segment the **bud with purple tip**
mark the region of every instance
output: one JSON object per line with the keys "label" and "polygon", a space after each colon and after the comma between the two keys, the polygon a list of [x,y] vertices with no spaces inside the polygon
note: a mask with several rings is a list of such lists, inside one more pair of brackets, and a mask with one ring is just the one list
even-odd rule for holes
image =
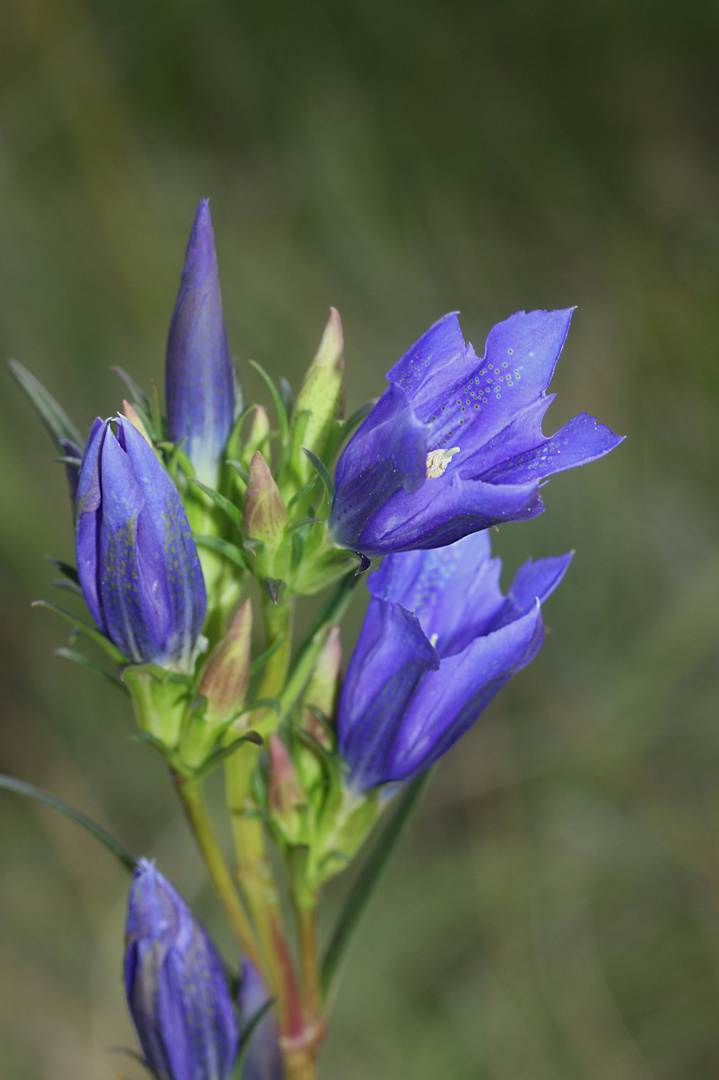
{"label": "bud with purple tip", "polygon": [[180,287],[168,335],[166,362],[166,390],[168,434],[173,443],[182,443],[199,480],[213,487],[217,485],[218,471],[234,422],[237,390],[221,299],[213,231],[208,199],[202,199],[199,204],[186,252]]}

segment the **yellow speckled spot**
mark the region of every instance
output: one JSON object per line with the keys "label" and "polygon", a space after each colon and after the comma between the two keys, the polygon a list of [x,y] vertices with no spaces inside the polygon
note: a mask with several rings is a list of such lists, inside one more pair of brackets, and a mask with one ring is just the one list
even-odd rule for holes
{"label": "yellow speckled spot", "polygon": [[443,475],[447,467],[453,456],[460,452],[459,446],[448,450],[442,448],[428,452],[426,460],[426,474],[427,478],[437,478]]}

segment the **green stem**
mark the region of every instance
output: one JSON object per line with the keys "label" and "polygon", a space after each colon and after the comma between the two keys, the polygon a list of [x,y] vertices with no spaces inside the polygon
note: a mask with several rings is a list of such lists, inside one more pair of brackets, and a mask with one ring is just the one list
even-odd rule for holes
{"label": "green stem", "polygon": [[317,935],[317,909],[315,904],[311,907],[297,907],[297,916],[302,978],[303,998],[306,1022],[311,1027],[317,1026],[319,1022],[321,998]]}
{"label": "green stem", "polygon": [[266,969],[257,947],[253,931],[216,838],[213,826],[199,785],[195,782],[186,780],[173,772],[173,779],[188,821],[209,871],[212,880],[245,956],[262,972]]}

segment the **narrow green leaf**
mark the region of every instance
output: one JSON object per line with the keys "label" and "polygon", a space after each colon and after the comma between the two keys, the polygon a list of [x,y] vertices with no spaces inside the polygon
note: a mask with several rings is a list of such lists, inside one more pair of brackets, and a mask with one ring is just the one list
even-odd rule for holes
{"label": "narrow green leaf", "polygon": [[289,430],[289,424],[288,417],[284,401],[273,380],[260,364],[253,360],[249,360],[249,364],[258,372],[265,382],[269,389],[272,396],[278,418],[280,433],[281,445],[284,449],[287,445]]}
{"label": "narrow green leaf", "polygon": [[242,1031],[239,1044],[238,1055],[232,1075],[232,1080],[240,1080],[252,1038],[257,1027],[269,1010],[275,1003],[275,999],[270,997],[254,1014]]}
{"label": "narrow green leaf", "polygon": [[21,364],[15,360],[8,360],[8,366],[11,373],[34,407],[52,437],[59,445],[62,440],[70,440],[80,447],[84,447],[84,440],[75,426],[61,407],[36,378]]}
{"label": "narrow green leaf", "polygon": [[54,612],[73,626],[75,630],[86,635],[94,641],[118,664],[127,664],[127,659],[101,631],[89,625],[66,610],[53,603],[43,600],[33,601],[31,606],[46,608]]}
{"label": "narrow green leaf", "polygon": [[51,584],[56,588],[62,589],[82,598],[84,595],[80,586],[65,578],[61,578],[59,579],[52,579]]}
{"label": "narrow green leaf", "polygon": [[314,517],[307,517],[290,525],[287,532],[291,532],[305,526],[317,523],[323,524],[325,519]]}
{"label": "narrow green leaf", "polygon": [[126,695],[128,694],[127,686],[114,673],[110,672],[81,653],[76,650],[64,647],[55,650],[55,654],[72,661],[103,677],[119,689]]}
{"label": "narrow green leaf", "polygon": [[140,407],[148,415],[151,409],[151,403],[149,395],[145,393],[130,375],[122,368],[118,366],[111,366],[110,370],[117,374],[126,387],[130,394],[135,405]]}
{"label": "narrow green leaf", "polygon": [[284,632],[281,632],[270,646],[258,657],[250,663],[250,678],[254,677],[263,667],[280,646],[284,640]]}
{"label": "narrow green leaf", "polygon": [[227,558],[243,570],[247,570],[248,568],[246,560],[241,550],[235,545],[221,538],[217,537],[201,535],[195,535],[194,539],[197,545],[213,550]]}
{"label": "narrow green leaf", "polygon": [[287,509],[288,513],[297,502],[305,496],[309,494],[318,482],[319,477],[316,473],[309,482],[309,483],[297,491],[287,504]]}
{"label": "narrow green leaf", "polygon": [[204,779],[223,761],[232,755],[242,744],[249,743],[259,747],[264,746],[264,740],[257,732],[251,731],[227,744],[213,751],[204,763],[194,774],[195,779]]}
{"label": "narrow green leaf", "polygon": [[166,466],[173,479],[177,481],[177,472],[178,466],[181,468],[186,478],[191,479],[195,477],[194,468],[182,445],[187,441],[184,437],[178,444],[174,444],[168,441],[162,441],[157,444],[159,449],[170,455]]}
{"label": "narrow green leaf", "polygon": [[219,508],[223,510],[233,523],[242,531],[243,527],[242,516],[238,508],[228,499],[215,490],[209,487],[194,477],[190,477],[190,482],[196,486],[214,502]]}
{"label": "narrow green leaf", "polygon": [[313,467],[319,476],[323,484],[327,494],[329,504],[332,504],[333,494],[333,484],[329,473],[326,467],[319,457],[306,447],[301,447]]}
{"label": "narrow green leaf", "polygon": [[336,421],[329,439],[325,456],[329,462],[333,459],[344,442],[369,414],[379,399],[375,398],[366,402],[353,412],[348,419]]}
{"label": "narrow green leaf", "polygon": [[249,480],[249,475],[247,471],[244,467],[241,462],[233,459],[227,459],[225,464],[233,468],[246,485]]}
{"label": "narrow green leaf", "polygon": [[284,376],[280,376],[278,391],[284,406],[288,420],[290,419],[293,411],[295,399],[291,384]]}
{"label": "narrow green leaf", "polygon": [[105,829],[81,812],[65,803],[54,796],[32,785],[0,773],[0,787],[35,799],[47,805],[63,814],[84,828],[103,844],[128,870],[133,871],[136,864],[135,860],[118,841],[113,838]]}
{"label": "narrow green leaf", "polygon": [[321,977],[324,994],[328,996],[339,973],[344,956],[360,924],[363,915],[379,883],[391,857],[411,817],[418,805],[433,770],[429,769],[412,781],[400,795],[388,821],[384,827],[345,902],[323,960]]}

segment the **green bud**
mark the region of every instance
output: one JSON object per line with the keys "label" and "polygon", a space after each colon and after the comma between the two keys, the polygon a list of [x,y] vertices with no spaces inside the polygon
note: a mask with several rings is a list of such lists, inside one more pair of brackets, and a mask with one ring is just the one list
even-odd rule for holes
{"label": "green bud", "polygon": [[331,743],[326,728],[317,717],[317,712],[329,722],[333,719],[337,700],[342,659],[342,653],[339,626],[332,626],[318,657],[303,694],[300,709],[300,726],[312,734],[317,741],[327,749],[331,749]]}
{"label": "green bud", "polygon": [[256,451],[250,463],[248,482],[243,511],[245,530],[249,538],[261,541],[270,552],[275,552],[284,540],[288,521],[287,512],[279,490],[265,459],[260,451]]}
{"label": "green bud", "polygon": [[201,680],[199,691],[207,700],[204,722],[213,725],[226,723],[242,708],[249,683],[252,619],[252,607],[249,598],[239,608],[226,635],[218,644],[210,655]]}
{"label": "green bud", "polygon": [[[319,348],[306,374],[298,395],[293,412],[293,427],[303,412],[310,412],[302,439],[302,444],[321,458],[327,446],[328,440],[336,420],[341,417],[344,407],[344,370],[342,326],[339,313],[332,308]],[[292,462],[292,468],[298,487],[306,484],[314,474],[310,464],[303,454],[298,454]]]}
{"label": "green bud", "polygon": [[270,768],[268,790],[268,809],[273,824],[283,840],[290,845],[302,843],[308,799],[296,769],[282,741],[274,733],[269,740]]}
{"label": "green bud", "polygon": [[157,744],[161,744],[168,753],[174,751],[178,747],[184,716],[194,696],[190,681],[187,677],[178,675],[152,664],[127,665],[122,671],[121,676],[129,691],[138,726]]}

